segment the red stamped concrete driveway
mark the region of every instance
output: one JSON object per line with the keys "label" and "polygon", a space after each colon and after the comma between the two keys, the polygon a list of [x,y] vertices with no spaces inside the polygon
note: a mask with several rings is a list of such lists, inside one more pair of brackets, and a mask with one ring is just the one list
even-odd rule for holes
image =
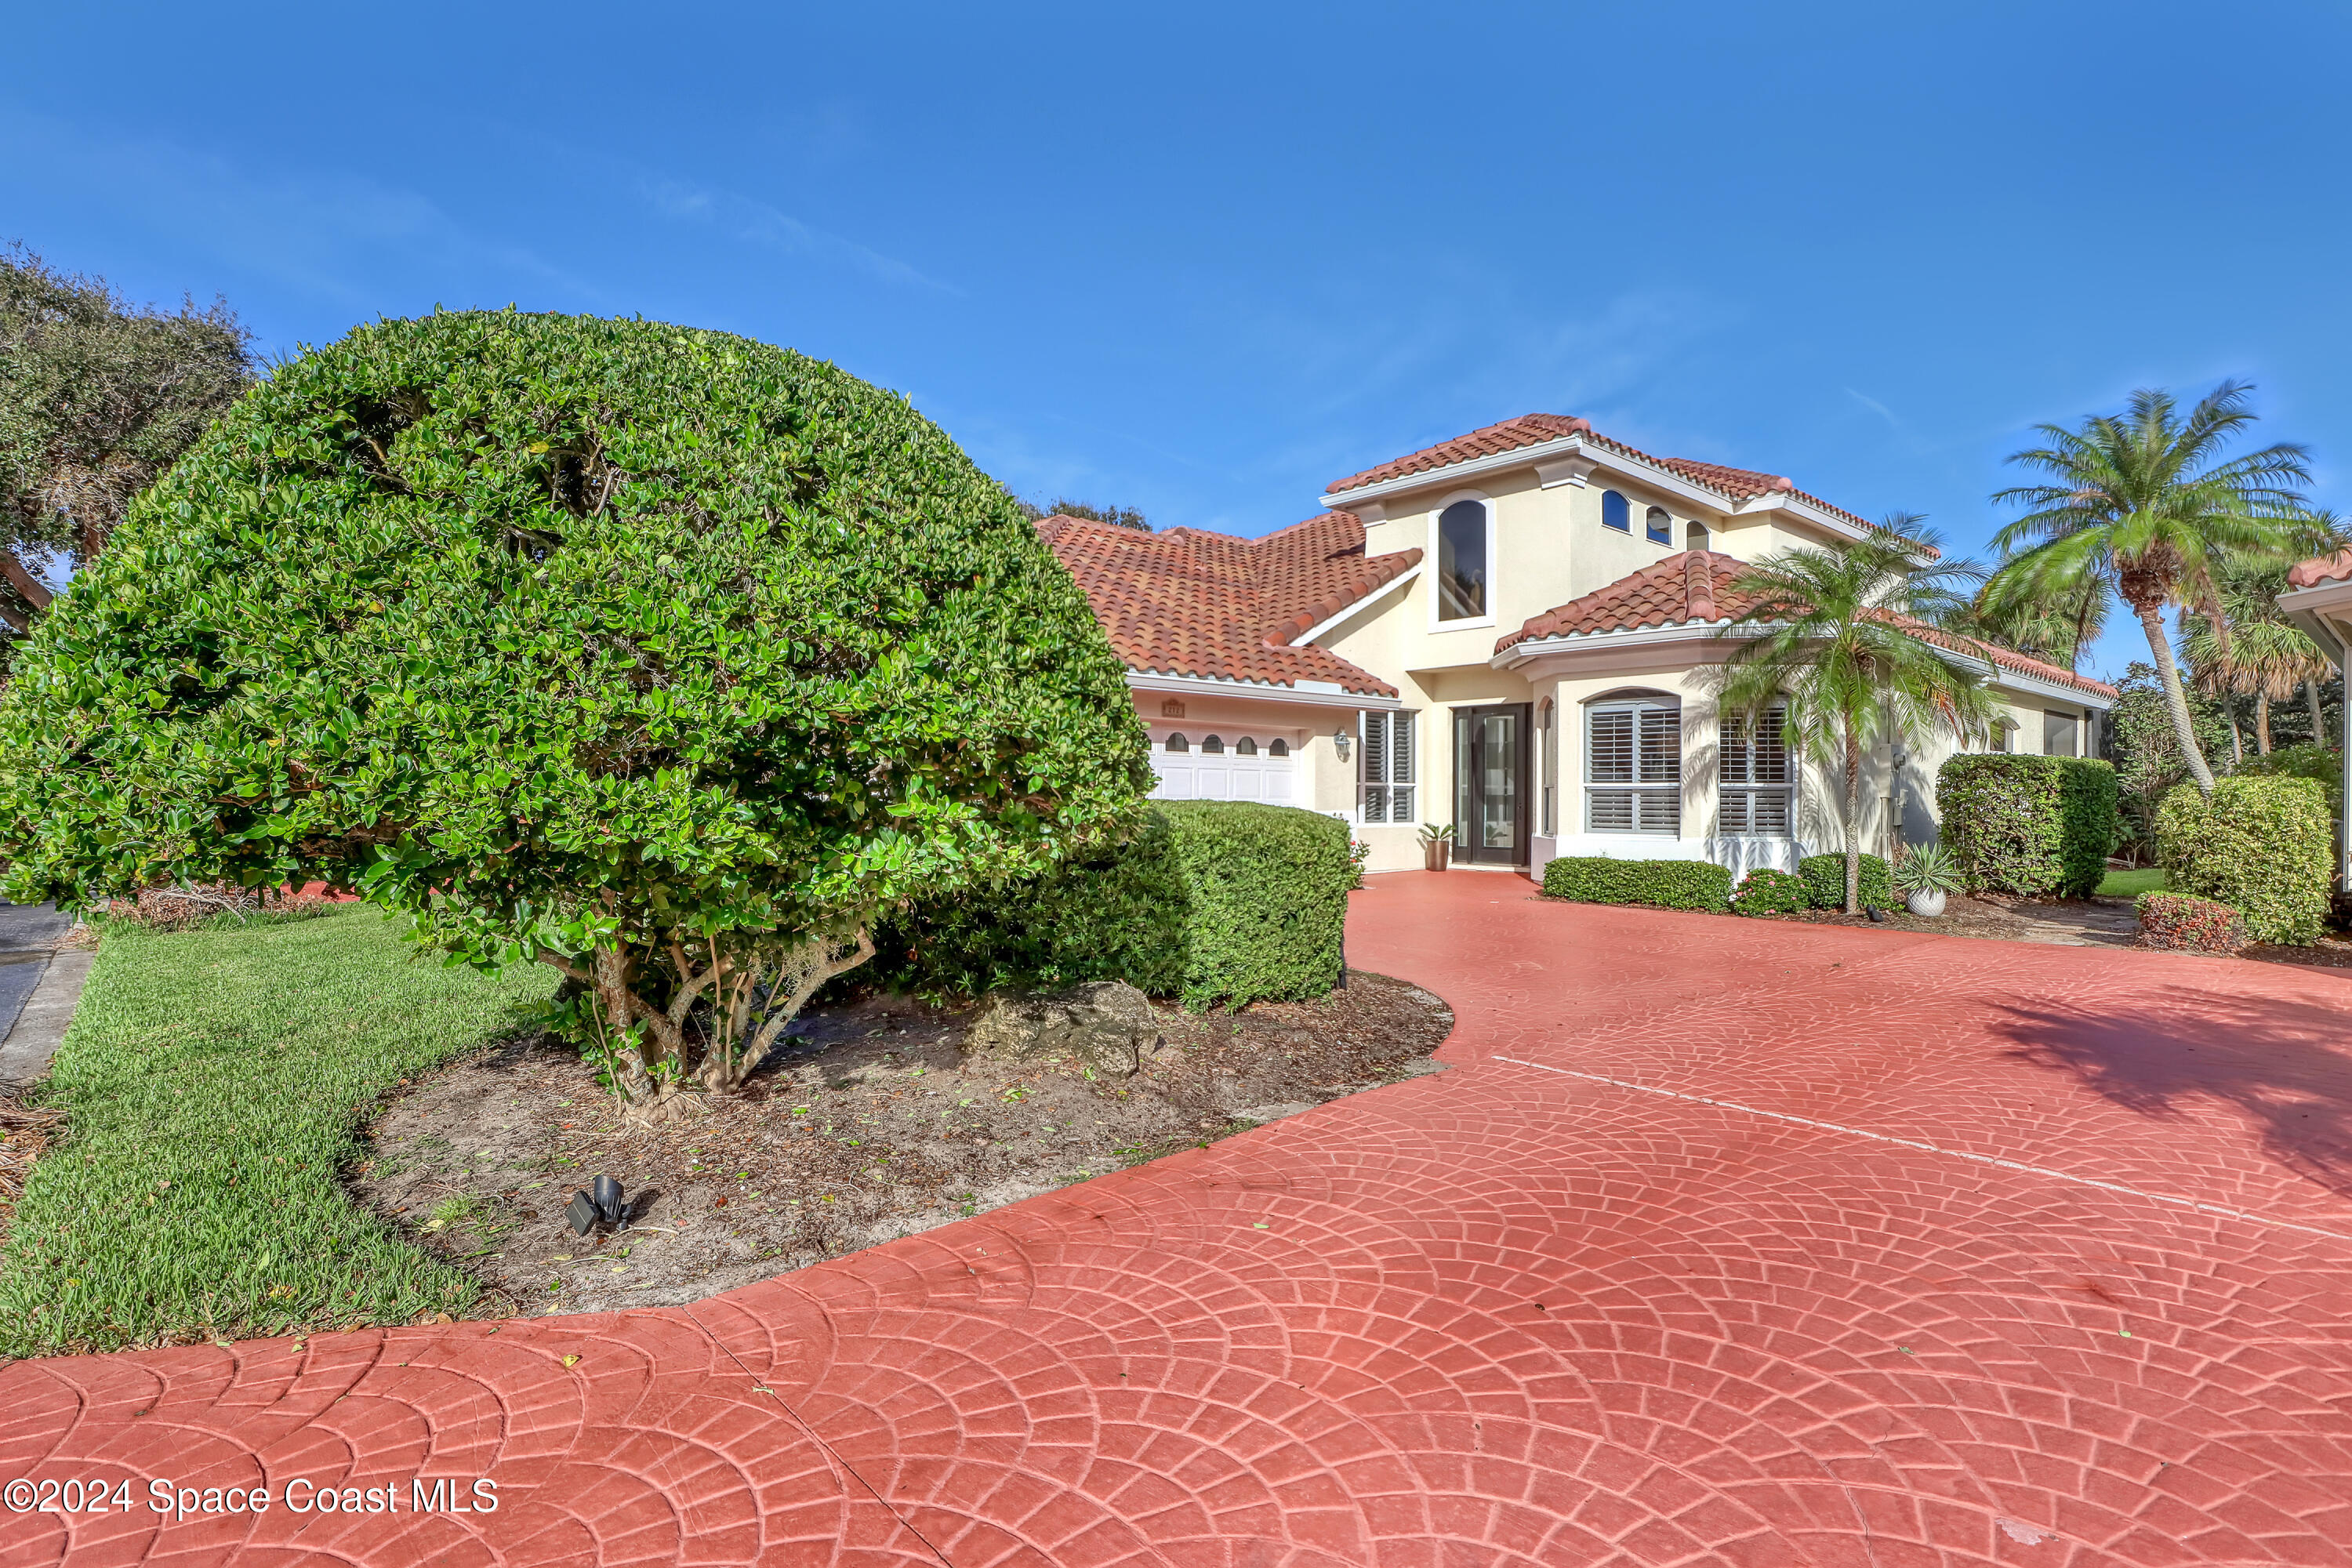
{"label": "red stamped concrete driveway", "polygon": [[[1351,957],[1440,991],[1459,1011],[1446,1073],[1363,1095],[1237,1139],[685,1309],[30,1363],[0,1371],[0,1476],[173,1481],[193,1490],[268,1484],[279,1500],[263,1515],[0,1514],[0,1561],[850,1563],[1440,1568],[1477,1564],[2352,1564],[2352,984],[2330,974],[2221,961],[1910,936],[1539,903],[1518,879],[1460,871],[1381,879],[1355,901]],[[364,1488],[421,1477],[496,1481],[496,1512],[299,1513],[281,1500],[288,1481]]]}

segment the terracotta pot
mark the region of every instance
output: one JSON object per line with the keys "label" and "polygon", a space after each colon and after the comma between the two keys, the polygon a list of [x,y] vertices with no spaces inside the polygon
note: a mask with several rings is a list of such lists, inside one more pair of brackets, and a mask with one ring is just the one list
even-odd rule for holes
{"label": "terracotta pot", "polygon": [[1432,871],[1444,871],[1448,868],[1451,845],[1450,841],[1439,839],[1424,843],[1424,859],[1425,868]]}
{"label": "terracotta pot", "polygon": [[1913,915],[1924,918],[1938,918],[1944,913],[1948,895],[1942,890],[1919,889],[1909,893],[1906,900],[1906,908]]}

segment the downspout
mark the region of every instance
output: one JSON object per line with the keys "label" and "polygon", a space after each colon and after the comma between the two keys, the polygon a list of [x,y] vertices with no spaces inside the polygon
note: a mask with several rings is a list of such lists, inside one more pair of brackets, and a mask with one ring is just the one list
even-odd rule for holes
{"label": "downspout", "polygon": [[[2352,635],[2342,622],[2332,622],[2340,653],[2339,668],[2344,678],[2342,746],[2339,756],[2341,825],[2339,889],[2352,895]],[[2315,737],[2324,747],[2325,734]]]}

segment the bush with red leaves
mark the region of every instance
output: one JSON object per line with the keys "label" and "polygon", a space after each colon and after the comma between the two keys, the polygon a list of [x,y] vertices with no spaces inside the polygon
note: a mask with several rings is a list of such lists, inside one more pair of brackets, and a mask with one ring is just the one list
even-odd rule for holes
{"label": "bush with red leaves", "polygon": [[2231,906],[2192,895],[2166,892],[2150,892],[2140,895],[2135,905],[2141,925],[2138,944],[2148,948],[2223,954],[2232,953],[2248,945],[2250,940],[2242,913]]}

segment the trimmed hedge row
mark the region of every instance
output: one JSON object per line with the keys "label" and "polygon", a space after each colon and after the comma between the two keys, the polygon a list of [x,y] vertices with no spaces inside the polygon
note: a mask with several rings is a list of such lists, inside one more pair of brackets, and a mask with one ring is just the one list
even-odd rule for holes
{"label": "trimmed hedge row", "polygon": [[[1798,874],[1804,879],[1814,907],[1843,911],[1845,906],[1845,855],[1841,851],[1803,858],[1800,862]],[[1858,900],[1861,906],[1891,909],[1896,904],[1889,861],[1865,852],[1859,857]]]}
{"label": "trimmed hedge row", "polygon": [[1731,875],[1729,868],[1710,862],[1687,860],[1619,860],[1612,858],[1556,858],[1545,865],[1542,889],[1546,897],[1592,903],[1650,905],[1668,909],[1721,912],[1730,904]]}
{"label": "trimmed hedge row", "polygon": [[1731,897],[1732,911],[1744,917],[1801,912],[1813,907],[1811,890],[1804,878],[1797,874],[1769,868],[1758,868],[1750,870]]}
{"label": "trimmed hedge row", "polygon": [[874,979],[929,993],[971,996],[1000,986],[1055,986],[1116,978],[1196,1007],[1310,997],[1329,992],[1339,981],[1347,891],[1357,880],[1347,824],[1308,810],[1247,803],[1155,801],[1134,836],[1113,851],[986,894],[917,905],[887,923],[878,937]]}
{"label": "trimmed hedge row", "polygon": [[2218,780],[2210,802],[2192,785],[2182,785],[2167,795],[2157,815],[2154,832],[2170,890],[2214,900],[2242,912],[2248,931],[2259,942],[2307,946],[2319,939],[2329,911],[2335,836],[2325,787],[2312,779],[2289,775],[2232,775]]}
{"label": "trimmed hedge row", "polygon": [[2247,945],[2250,938],[2240,912],[2223,903],[2187,894],[2169,892],[2152,892],[2141,894],[2134,905],[2141,926],[2137,945],[2153,949],[2230,954]]}
{"label": "trimmed hedge row", "polygon": [[2030,897],[2088,897],[2104,877],[2105,858],[2122,834],[2113,764],[2095,759],[1996,753],[1955,755],[1942,763],[1937,783],[1941,841],[1951,852],[1970,891],[1995,890]]}

